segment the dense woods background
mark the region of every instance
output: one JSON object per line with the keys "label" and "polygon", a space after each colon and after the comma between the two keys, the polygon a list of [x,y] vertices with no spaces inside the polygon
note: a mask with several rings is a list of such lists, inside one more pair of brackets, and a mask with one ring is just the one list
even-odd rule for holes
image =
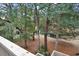
{"label": "dense woods background", "polygon": [[[79,35],[79,4],[71,4],[73,3],[69,4],[68,3],[66,4],[62,3],[62,4],[44,3],[45,4],[41,3],[25,3],[27,4],[23,3],[1,3],[0,6],[0,35],[8,39],[13,42],[20,40],[25,40],[25,44],[28,45],[26,44],[27,40],[34,40],[34,36],[36,32],[37,35],[39,40],[39,35],[42,34],[44,35],[45,39],[45,47],[48,47],[46,46],[47,44],[47,37],[48,35],[52,37],[56,38],[58,34],[58,38],[62,38],[66,39],[70,38],[74,38]],[[40,42],[39,43],[40,45]]]}

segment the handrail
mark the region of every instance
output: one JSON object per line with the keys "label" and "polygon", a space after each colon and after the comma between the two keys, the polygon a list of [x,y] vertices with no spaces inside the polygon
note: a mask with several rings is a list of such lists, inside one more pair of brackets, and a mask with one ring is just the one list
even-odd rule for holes
{"label": "handrail", "polygon": [[8,55],[13,56],[35,56],[35,55],[24,49],[12,42],[6,39],[1,36],[0,37],[0,47],[4,49],[8,54]]}

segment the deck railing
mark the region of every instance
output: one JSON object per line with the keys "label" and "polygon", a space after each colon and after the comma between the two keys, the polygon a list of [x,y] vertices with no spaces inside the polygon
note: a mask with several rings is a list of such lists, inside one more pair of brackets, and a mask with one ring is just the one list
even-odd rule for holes
{"label": "deck railing", "polygon": [[1,36],[0,37],[0,56],[35,56],[35,55],[24,49],[12,42],[6,39]]}

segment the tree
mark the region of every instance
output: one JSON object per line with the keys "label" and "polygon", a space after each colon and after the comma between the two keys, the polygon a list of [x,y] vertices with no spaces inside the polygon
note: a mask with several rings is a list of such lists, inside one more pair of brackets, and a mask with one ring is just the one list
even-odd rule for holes
{"label": "tree", "polygon": [[44,35],[45,40],[44,38],[45,42],[44,40],[45,46],[45,53],[47,50],[47,37],[48,29],[49,21],[50,9],[51,4],[48,4],[47,15],[46,23],[45,32],[45,37]]}
{"label": "tree", "polygon": [[[21,33],[22,39],[26,40],[25,41],[25,45],[27,49],[27,40],[32,39],[31,37],[33,36],[34,30],[34,26],[35,26],[33,22],[33,19],[31,19],[32,15],[31,16],[32,12],[32,9],[28,8],[28,4],[20,4],[20,10],[19,10],[21,14],[21,21],[22,27],[20,26],[22,29],[22,35]],[[27,14],[27,12],[28,12],[28,13]],[[23,22],[23,23],[22,24],[22,22]]]}
{"label": "tree", "polygon": [[40,50],[40,41],[39,28],[39,12],[38,7],[40,7],[36,4],[34,4],[34,14],[35,22],[36,26],[35,29],[37,32],[38,45],[38,46]]}

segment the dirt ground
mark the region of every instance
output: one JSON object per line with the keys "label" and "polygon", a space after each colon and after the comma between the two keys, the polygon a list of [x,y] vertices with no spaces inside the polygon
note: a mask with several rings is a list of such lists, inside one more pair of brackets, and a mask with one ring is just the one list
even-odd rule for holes
{"label": "dirt ground", "polygon": [[[72,56],[73,55],[74,55],[79,52],[78,50],[77,52],[77,48],[72,44],[61,40],[59,40],[58,47],[57,46],[57,51],[59,51]],[[37,48],[38,42],[38,40],[36,38],[35,41],[31,41],[33,40],[26,42],[28,43],[28,47],[29,48],[25,49],[35,54],[38,47]],[[55,50],[55,40],[50,38],[48,38],[48,43],[47,41],[48,45],[48,51],[50,54],[54,51],[52,50]],[[21,41],[16,42],[16,44],[24,48],[25,47],[24,42],[23,40]],[[40,43],[43,44],[44,44],[44,37],[42,36],[40,36]]]}

